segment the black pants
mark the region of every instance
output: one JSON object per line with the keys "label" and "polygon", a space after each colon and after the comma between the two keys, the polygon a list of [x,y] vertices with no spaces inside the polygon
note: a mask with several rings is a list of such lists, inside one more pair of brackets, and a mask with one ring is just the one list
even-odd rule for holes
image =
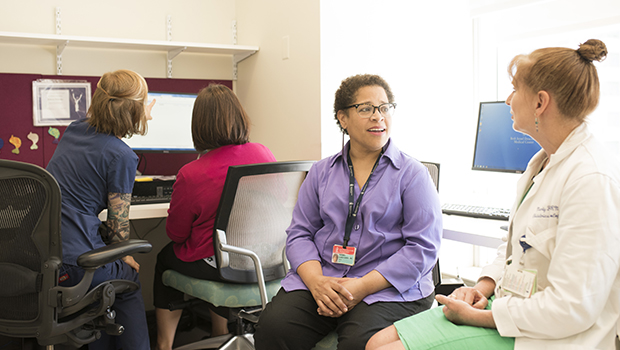
{"label": "black pants", "polygon": [[[183,300],[184,293],[173,288],[164,285],[162,281],[162,276],[165,271],[171,269],[189,277],[205,280],[216,281],[222,281],[218,273],[217,269],[213,268],[202,259],[194,262],[186,262],[179,259],[174,252],[173,248],[174,242],[171,242],[163,248],[157,256],[157,260],[153,285],[154,301],[155,308],[168,309],[169,302]],[[215,307],[209,303],[209,308],[219,315],[225,318],[229,318],[229,308],[223,307]]]}
{"label": "black pants", "polygon": [[339,318],[320,316],[317,312],[318,307],[311,293],[305,290],[285,292],[282,288],[261,314],[254,338],[256,350],[273,350],[282,349],[297,350],[310,349],[333,329],[338,333],[338,349],[345,350],[352,349],[363,349],[372,335],[399,320],[430,308],[434,299],[434,295],[412,302],[379,302],[368,305],[363,301]]}

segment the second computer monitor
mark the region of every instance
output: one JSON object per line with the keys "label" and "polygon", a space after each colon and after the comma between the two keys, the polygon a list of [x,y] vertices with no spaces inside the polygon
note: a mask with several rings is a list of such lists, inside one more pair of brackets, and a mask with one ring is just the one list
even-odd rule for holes
{"label": "second computer monitor", "polygon": [[193,143],[191,125],[193,107],[197,94],[165,92],[148,92],[148,99],[149,104],[153,99],[157,100],[151,111],[153,119],[148,122],[148,131],[146,135],[135,135],[128,139],[123,139],[131,148],[138,152],[160,152],[164,153],[181,152],[196,152]]}
{"label": "second computer monitor", "polygon": [[506,105],[504,101],[495,101],[493,102],[481,102],[479,110],[476,139],[472,169],[477,170],[518,173],[522,173],[526,168],[529,161],[533,155],[539,151],[541,147],[530,137],[514,130],[510,112],[510,106]]}

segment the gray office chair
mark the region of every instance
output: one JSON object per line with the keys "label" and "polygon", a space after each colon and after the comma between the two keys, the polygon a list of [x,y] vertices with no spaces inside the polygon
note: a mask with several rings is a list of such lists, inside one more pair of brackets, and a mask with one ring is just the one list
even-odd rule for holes
{"label": "gray office chair", "polygon": [[[429,172],[431,178],[436,186],[437,191],[439,192],[439,183],[440,165],[439,163],[425,162],[420,162],[425,166]],[[439,266],[439,262],[438,260],[433,269],[433,280],[435,287],[437,293],[437,289],[441,284],[441,274]]]}
{"label": "gray office chair", "polygon": [[286,229],[290,224],[299,189],[313,162],[307,161],[280,162],[234,166],[229,168],[215,220],[214,233],[214,241],[216,260],[219,274],[227,283],[190,278],[172,270],[165,271],[162,278],[164,284],[179,290],[192,297],[201,299],[214,305],[232,308],[244,308],[238,314],[238,326],[236,336],[215,337],[179,347],[174,350],[202,349],[206,348],[233,349],[253,349],[253,334],[244,332],[254,327],[247,327],[247,321],[254,325],[258,320],[258,315],[280,288],[280,281],[286,275],[285,257]]}
{"label": "gray office chair", "polygon": [[62,287],[58,285],[59,271],[62,261],[62,250],[60,226],[61,214],[61,192],[56,180],[44,169],[32,164],[0,159],[0,286],[0,335],[18,338],[36,338],[39,344],[51,349],[57,344],[68,344],[77,348],[98,339],[102,330],[114,335],[122,334],[123,326],[114,323],[115,313],[111,309],[117,293],[137,289],[138,285],[130,281],[120,280],[107,281],[88,291],[96,269],[129,254],[150,251],[152,246],[146,241],[137,240],[110,245],[81,255],[76,263],[87,271],[81,281],[73,287]]}
{"label": "gray office chair", "polygon": [[[439,266],[439,262],[438,260],[433,270],[433,280],[435,284],[435,294],[448,295],[452,293],[456,289],[465,285],[463,281],[459,278],[454,278],[450,283],[442,284],[441,274]],[[436,186],[439,192],[439,182],[440,164],[436,163],[428,162],[420,162],[426,166],[428,170],[430,175]]]}

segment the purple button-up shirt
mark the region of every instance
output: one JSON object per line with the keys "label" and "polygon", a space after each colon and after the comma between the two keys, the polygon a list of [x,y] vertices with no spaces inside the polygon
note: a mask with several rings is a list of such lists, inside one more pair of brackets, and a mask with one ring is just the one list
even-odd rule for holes
{"label": "purple button-up shirt", "polygon": [[[353,227],[349,244],[357,249],[354,266],[333,263],[331,259],[334,245],[342,245],[348,211],[349,172],[347,162],[348,143],[340,153],[314,164],[301,187],[291,224],[287,231],[287,255],[292,267],[282,282],[283,288],[287,291],[307,289],[301,278],[295,271],[305,261],[316,260],[320,262],[325,276],[359,278],[376,269],[392,286],[368,296],[363,300],[369,305],[375,302],[414,301],[430,295],[434,288],[431,271],[437,260],[442,232],[442,213],[436,188],[425,166],[416,160],[398,150],[395,145],[388,141],[375,172],[371,176]],[[355,200],[359,197],[360,187],[356,182],[355,191]]]}

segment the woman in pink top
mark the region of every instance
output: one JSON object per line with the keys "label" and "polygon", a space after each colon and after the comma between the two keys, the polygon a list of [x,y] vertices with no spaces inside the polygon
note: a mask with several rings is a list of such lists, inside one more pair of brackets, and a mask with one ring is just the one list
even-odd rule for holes
{"label": "woman in pink top", "polygon": [[[215,264],[213,241],[213,228],[216,213],[229,166],[277,161],[270,150],[261,144],[248,142],[250,122],[236,95],[224,85],[211,85],[199,92],[194,105],[192,120],[192,135],[195,148],[200,152],[208,151],[199,158],[180,169],[173,190],[166,226],[166,233],[172,241],[158,253],[154,282],[154,304],[156,309],[157,329],[157,349],[164,350],[171,349],[182,310],[169,311],[168,304],[172,301],[183,299],[183,293],[175,289],[162,285],[162,275],[165,270],[172,269],[191,277],[209,280],[220,280]],[[211,336],[228,334],[227,323],[229,308],[210,306],[212,330]]]}

